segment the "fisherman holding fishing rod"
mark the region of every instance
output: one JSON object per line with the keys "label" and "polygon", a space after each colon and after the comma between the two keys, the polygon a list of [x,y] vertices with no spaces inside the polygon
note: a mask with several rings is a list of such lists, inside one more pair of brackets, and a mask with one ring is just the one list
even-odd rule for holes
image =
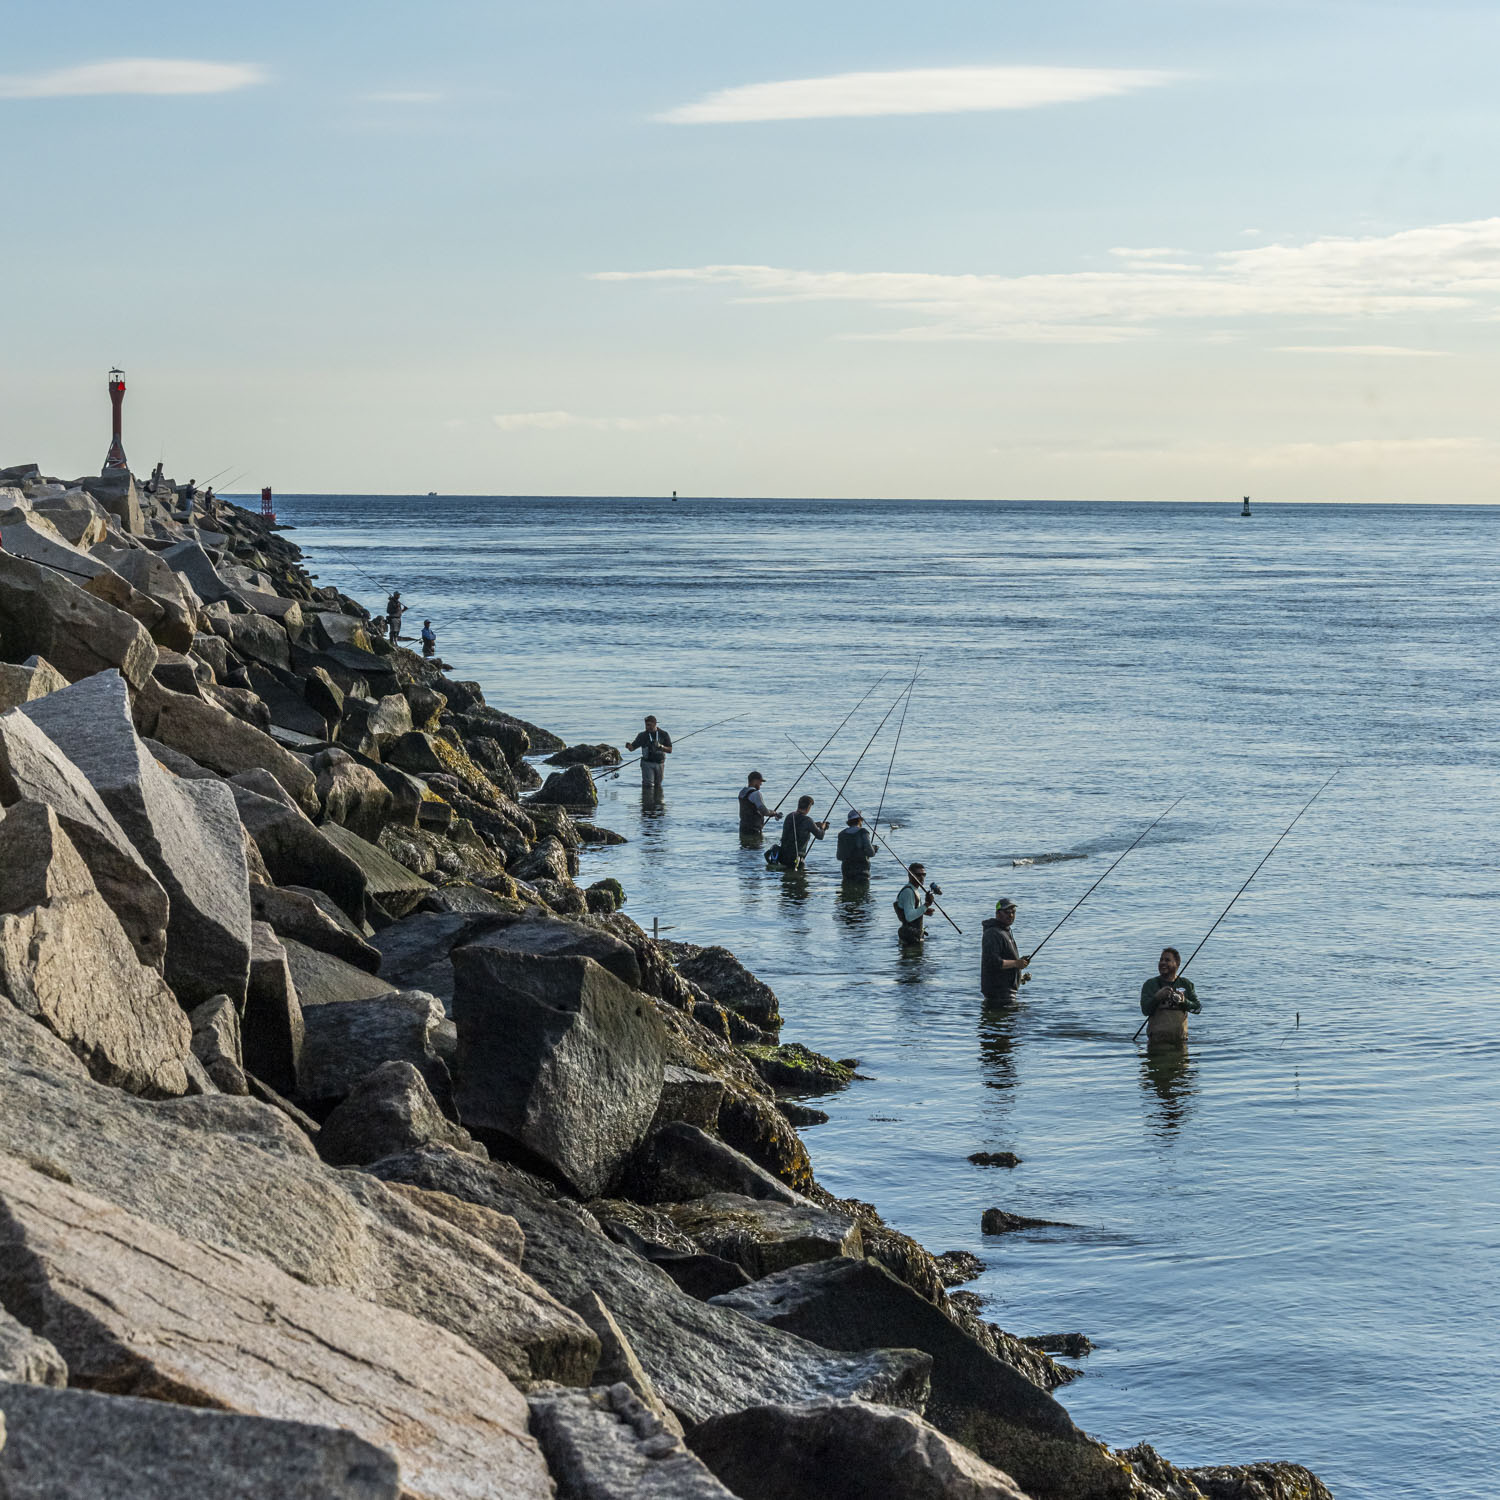
{"label": "fisherman holding fishing rod", "polygon": [[626,751],[640,750],[642,796],[661,799],[665,757],[673,752],[672,736],[659,727],[655,715],[647,715],[644,720],[644,730],[625,746]]}
{"label": "fisherman holding fishing rod", "polygon": [[815,821],[810,815],[815,800],[809,794],[798,799],[797,808],[784,819],[782,836],[778,847],[767,854],[767,864],[774,864],[785,873],[801,868],[814,839],[823,840],[829,826],[827,821]]}
{"label": "fisherman holding fishing rod", "polygon": [[1022,974],[1031,961],[1031,955],[1021,956],[1011,929],[1017,909],[1016,904],[1008,898],[1002,898],[996,902],[995,916],[982,923],[981,992],[986,1001],[1002,1003],[1014,1000],[1022,980]]}

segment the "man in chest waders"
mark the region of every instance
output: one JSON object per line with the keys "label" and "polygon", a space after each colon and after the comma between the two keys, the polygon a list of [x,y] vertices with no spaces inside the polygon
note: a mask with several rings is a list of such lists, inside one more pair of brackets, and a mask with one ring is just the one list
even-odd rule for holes
{"label": "man in chest waders", "polygon": [[827,822],[817,822],[810,815],[815,799],[806,795],[799,799],[796,810],[784,819],[779,851],[779,868],[786,873],[801,867],[813,840],[823,838],[828,828]]}
{"label": "man in chest waders", "polygon": [[925,906],[923,900],[926,871],[923,865],[915,863],[908,867],[909,879],[893,903],[900,922],[898,937],[901,945],[907,947],[919,946],[925,937],[924,919],[935,909],[935,892],[925,889]]}
{"label": "man in chest waders", "polygon": [[766,806],[762,791],[764,779],[760,771],[751,771],[747,778],[747,784],[738,792],[739,816],[739,831],[742,836],[760,836],[772,811]]}
{"label": "man in chest waders", "polygon": [[659,728],[654,715],[647,715],[644,721],[644,729],[625,747],[627,751],[641,750],[642,798],[661,800],[665,755],[672,753],[673,748],[670,736],[665,730]]}
{"label": "man in chest waders", "polygon": [[1012,1002],[1016,997],[1022,973],[1030,962],[1030,956],[1020,954],[1011,929],[1017,908],[1008,898],[1002,898],[996,903],[995,916],[982,923],[981,993],[986,1000],[999,1003]]}
{"label": "man in chest waders", "polygon": [[872,859],[876,850],[875,841],[870,831],[864,826],[862,814],[857,810],[851,810],[848,814],[845,828],[839,833],[836,844],[836,855],[841,865],[843,879],[847,882],[867,882],[870,876]]}
{"label": "man in chest waders", "polygon": [[1187,1014],[1201,1012],[1201,1004],[1196,996],[1193,982],[1180,975],[1181,955],[1175,947],[1163,948],[1158,964],[1158,974],[1143,983],[1140,994],[1140,1010],[1147,1018],[1148,1045],[1185,1045],[1187,1038]]}

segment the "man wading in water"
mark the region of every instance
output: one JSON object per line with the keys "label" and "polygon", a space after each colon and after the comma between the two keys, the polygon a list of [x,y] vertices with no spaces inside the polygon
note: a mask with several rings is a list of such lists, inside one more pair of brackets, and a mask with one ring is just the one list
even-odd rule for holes
{"label": "man wading in water", "polygon": [[[1153,1023],[1148,1031],[1148,1040],[1165,1039],[1185,1039],[1186,1031],[1185,1013],[1201,1013],[1201,1008],[1192,981],[1180,976],[1181,956],[1176,947],[1163,948],[1158,964],[1158,975],[1143,982],[1140,994],[1140,1010]],[[1169,1021],[1169,1012],[1184,1013],[1180,1027],[1173,1027]]]}
{"label": "man wading in water", "polygon": [[921,894],[925,883],[926,871],[923,865],[915,863],[908,867],[909,879],[893,904],[900,920],[899,939],[902,946],[916,946],[922,943],[924,936],[924,917],[932,913],[935,907],[935,895],[940,893],[935,887],[926,891],[924,907]]}
{"label": "man wading in water", "polygon": [[870,862],[876,850],[875,840],[869,830],[864,827],[862,815],[858,810],[851,810],[848,814],[845,828],[839,833],[836,845],[836,856],[840,862],[844,881],[866,882],[870,876]]}
{"label": "man wading in water", "polygon": [[828,823],[815,821],[809,814],[815,802],[813,797],[805,795],[799,799],[796,811],[785,816],[780,844],[778,864],[783,871],[791,871],[800,867],[814,838],[821,840],[827,831]]}
{"label": "man wading in water", "polygon": [[665,730],[659,729],[655,715],[647,715],[644,721],[644,729],[624,748],[628,751],[641,750],[642,794],[646,797],[661,798],[665,756],[673,752],[671,737]]}
{"label": "man wading in water", "polygon": [[1011,930],[1016,908],[1015,903],[1002,897],[996,904],[995,916],[982,924],[981,993],[986,1000],[1004,1002],[1015,1000],[1022,972],[1030,962],[1030,955],[1021,956]]}
{"label": "man wading in water", "polygon": [[765,804],[761,790],[764,780],[760,771],[751,771],[747,778],[747,784],[738,792],[739,814],[739,830],[742,835],[760,835],[772,812]]}

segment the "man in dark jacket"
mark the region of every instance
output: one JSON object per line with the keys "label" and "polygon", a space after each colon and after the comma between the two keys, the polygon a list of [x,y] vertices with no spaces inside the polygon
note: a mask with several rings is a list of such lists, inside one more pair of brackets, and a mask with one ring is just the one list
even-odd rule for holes
{"label": "man in dark jacket", "polygon": [[875,841],[870,831],[864,827],[862,815],[857,809],[848,813],[845,829],[841,830],[836,843],[836,855],[841,864],[843,877],[847,881],[868,881],[870,874],[870,863],[876,849]]}
{"label": "man in dark jacket", "polygon": [[982,924],[981,993],[987,1001],[1004,1002],[1014,1000],[1019,986],[1022,972],[1030,962],[1030,956],[1020,954],[1011,929],[1016,910],[1015,903],[1002,897],[996,904],[995,916]]}
{"label": "man in dark jacket", "polygon": [[799,799],[796,811],[787,815],[784,820],[779,859],[780,868],[786,872],[800,867],[813,839],[823,839],[828,827],[827,821],[817,822],[809,815],[814,804],[813,797],[805,795]]}
{"label": "man in dark jacket", "polygon": [[762,792],[764,778],[758,770],[752,770],[747,777],[747,784],[738,792],[739,814],[739,830],[742,835],[758,835],[762,833],[766,822],[771,814],[765,803]]}
{"label": "man in dark jacket", "polygon": [[640,761],[643,797],[659,800],[661,796],[665,756],[673,752],[671,737],[664,729],[660,729],[654,714],[645,717],[643,731],[624,747],[627,751],[641,750]]}

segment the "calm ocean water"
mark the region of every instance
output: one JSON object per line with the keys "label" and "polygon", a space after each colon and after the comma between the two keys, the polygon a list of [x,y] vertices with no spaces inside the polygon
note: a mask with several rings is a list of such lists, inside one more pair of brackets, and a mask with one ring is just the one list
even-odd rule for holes
{"label": "calm ocean water", "polygon": [[[804,1133],[824,1184],[867,1200],[935,1251],[966,1247],[984,1259],[989,1316],[1019,1334],[1084,1330],[1099,1346],[1060,1397],[1083,1427],[1116,1445],[1148,1439],[1179,1464],[1285,1457],[1309,1463],[1343,1500],[1492,1495],[1500,1486],[1490,1440],[1500,1417],[1500,1169],[1496,1099],[1500,886],[1492,805],[1500,748],[1500,510],[1265,506],[1248,522],[1229,507],[280,496],[314,571],[375,607],[390,583],[438,627],[441,654],[502,706],[577,740],[626,740],[651,710],[675,736],[740,711],[749,717],[686,743],[668,765],[664,811],[645,815],[630,772],[603,792],[599,817],[631,843],[585,859],[584,878],[619,877],[636,920],[732,948],[781,995],[788,1039],[860,1061],[870,1079],[821,1102],[832,1120]],[[887,678],[825,756],[840,781],[920,657],[922,665],[885,805],[899,853],[926,863],[963,935],[937,922],[920,957],[899,953],[890,904],[903,878],[887,859],[864,902],[842,901],[830,837],[802,880],[778,877],[737,840],[735,792],[755,766],[778,797],[800,763],[785,734],[814,749],[882,672]],[[1185,1063],[1162,1067],[1131,1042],[1139,986],[1163,943],[1193,946],[1307,796],[1337,764],[1344,766],[1191,968],[1204,1004]],[[1176,796],[1186,798],[1050,943],[1013,1012],[986,1012],[977,993],[979,923],[1002,893],[1014,898],[1025,952],[1139,831]],[[986,1240],[978,1219],[992,1205],[1077,1226]],[[880,797],[894,717],[849,787],[868,814]],[[1014,1172],[970,1166],[979,1149],[1017,1152]],[[1012,860],[1045,852],[1085,858],[1017,867]]]}

